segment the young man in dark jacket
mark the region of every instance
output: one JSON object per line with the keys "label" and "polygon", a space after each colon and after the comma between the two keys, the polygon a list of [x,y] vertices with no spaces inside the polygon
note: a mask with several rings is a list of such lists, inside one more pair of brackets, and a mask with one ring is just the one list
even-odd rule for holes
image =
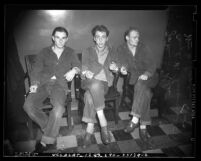
{"label": "young man in dark jacket", "polygon": [[[61,27],[57,27],[53,30],[52,37],[53,44],[45,48],[37,55],[37,59],[30,77],[31,79],[30,93],[27,98],[24,104],[24,109],[31,119],[37,123],[40,127],[43,133],[41,141],[36,145],[35,152],[42,152],[48,149],[50,145],[55,145],[56,141],[56,138],[59,133],[59,123],[62,116],[65,110],[64,106],[68,89],[67,85],[67,81],[71,81],[75,75],[75,74],[79,72],[80,65],[81,65],[77,57],[74,52],[74,50],[69,47],[65,46],[65,45],[68,40],[68,32],[65,28]],[[48,117],[42,110],[43,107],[41,106],[43,102],[49,95],[53,108]]]}
{"label": "young man in dark jacket", "polygon": [[125,39],[126,43],[118,47],[117,51],[119,60],[122,66],[120,70],[123,74],[127,74],[129,71],[131,75],[129,83],[134,85],[134,93],[132,109],[130,114],[132,115],[132,119],[124,130],[126,133],[130,133],[134,131],[140,124],[140,131],[139,129],[141,139],[147,143],[149,136],[146,129],[146,125],[150,125],[151,122],[150,117],[150,104],[152,96],[151,88],[155,87],[158,81],[158,77],[156,73],[156,64],[153,58],[153,56],[149,48],[143,44],[140,40],[140,33],[138,29],[131,27],[125,33]]}
{"label": "young man in dark jacket", "polygon": [[115,65],[116,60],[116,56],[113,48],[109,47],[108,43],[109,31],[105,26],[101,25],[96,25],[92,30],[93,39],[95,43],[95,45],[88,48],[82,53],[82,75],[83,73],[82,87],[86,90],[84,98],[85,103],[82,121],[86,122],[87,126],[86,133],[84,139],[84,148],[90,144],[90,138],[93,133],[94,129],[94,123],[96,123],[96,113],[100,122],[101,130],[101,139],[104,144],[109,144],[111,140],[110,135],[107,128],[107,121],[104,114],[105,102],[104,95],[107,93],[108,87],[112,85],[113,77],[111,70],[118,70],[116,64]]}

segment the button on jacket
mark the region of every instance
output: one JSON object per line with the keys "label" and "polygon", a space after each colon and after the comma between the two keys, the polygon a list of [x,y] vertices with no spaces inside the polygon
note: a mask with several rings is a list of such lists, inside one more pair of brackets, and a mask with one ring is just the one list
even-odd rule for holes
{"label": "button on jacket", "polygon": [[39,84],[40,86],[50,81],[51,77],[55,76],[56,78],[57,83],[59,83],[62,87],[67,88],[67,84],[64,75],[65,74],[74,67],[76,67],[80,68],[80,63],[73,49],[69,47],[65,47],[64,50],[59,59],[58,59],[56,54],[53,52],[52,47],[51,45],[50,47],[43,48],[42,50],[37,56],[36,62],[34,65],[33,70],[31,74],[31,84]]}

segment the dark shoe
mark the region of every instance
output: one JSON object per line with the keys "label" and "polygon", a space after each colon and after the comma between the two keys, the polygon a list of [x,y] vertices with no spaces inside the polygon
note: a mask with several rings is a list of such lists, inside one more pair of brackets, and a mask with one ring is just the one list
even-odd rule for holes
{"label": "dark shoe", "polygon": [[49,150],[56,149],[56,142],[53,144],[46,144],[46,146],[44,146],[40,143],[42,142],[38,142],[37,144],[36,142],[35,151],[34,149],[33,153],[42,153]]}
{"label": "dark shoe", "polygon": [[147,131],[147,129],[139,129],[139,135],[141,139],[144,144],[145,147],[146,145],[146,149],[151,149],[155,148],[154,144],[152,143],[150,138],[151,138]]}
{"label": "dark shoe", "polygon": [[139,133],[140,137],[141,138],[143,142],[147,142],[148,144],[150,137],[148,133],[146,128],[144,129],[139,129]]}
{"label": "dark shoe", "polygon": [[110,143],[111,141],[110,135],[106,126],[104,127],[102,127],[101,130],[101,137],[103,144],[105,144],[106,145]]}
{"label": "dark shoe", "polygon": [[39,141],[37,144],[36,142],[35,151],[34,149],[33,153],[43,153],[43,152],[48,150],[48,146],[46,145],[47,146],[43,146]]}
{"label": "dark shoe", "polygon": [[139,123],[136,124],[131,121],[130,121],[126,128],[124,130],[125,133],[130,133],[134,131],[135,129],[135,128],[139,127]]}
{"label": "dark shoe", "polygon": [[83,145],[83,149],[84,148],[88,147],[91,143],[91,135],[93,135],[87,132],[86,133],[84,137]]}

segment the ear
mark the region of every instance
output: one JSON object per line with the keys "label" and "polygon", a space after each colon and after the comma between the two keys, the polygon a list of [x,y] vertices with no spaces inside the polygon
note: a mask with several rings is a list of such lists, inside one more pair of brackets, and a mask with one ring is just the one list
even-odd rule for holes
{"label": "ear", "polygon": [[129,37],[127,35],[126,38],[127,42],[129,39]]}
{"label": "ear", "polygon": [[96,42],[95,35],[93,38],[94,42]]}
{"label": "ear", "polygon": [[53,37],[52,35],[52,40],[55,41],[54,35]]}

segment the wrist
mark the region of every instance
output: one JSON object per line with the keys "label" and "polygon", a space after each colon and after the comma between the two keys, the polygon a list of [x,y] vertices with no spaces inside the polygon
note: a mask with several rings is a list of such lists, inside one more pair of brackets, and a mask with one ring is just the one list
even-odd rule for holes
{"label": "wrist", "polygon": [[75,67],[72,69],[75,74],[79,73],[80,71],[81,70],[77,67]]}
{"label": "wrist", "polygon": [[40,83],[39,81],[32,81],[31,84],[31,86],[37,86],[38,87]]}
{"label": "wrist", "polygon": [[146,73],[145,71],[143,75],[146,75],[147,77],[151,77],[152,75],[150,72],[146,71]]}

